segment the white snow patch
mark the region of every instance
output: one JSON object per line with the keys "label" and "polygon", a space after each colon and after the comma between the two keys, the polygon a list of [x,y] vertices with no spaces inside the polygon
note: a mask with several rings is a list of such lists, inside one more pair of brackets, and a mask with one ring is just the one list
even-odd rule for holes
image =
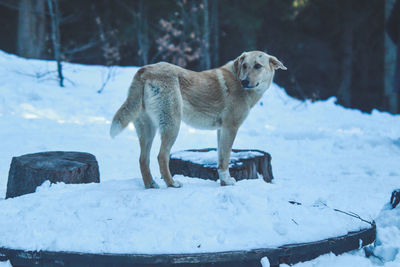
{"label": "white snow patch", "polygon": [[12,267],[11,263],[8,261],[0,261],[0,267]]}
{"label": "white snow patch", "polygon": [[[332,253],[325,255],[323,255],[311,261],[300,263],[293,265],[293,267],[357,267],[370,267],[375,266],[371,261],[359,252],[355,254],[349,253],[338,256],[336,256]],[[288,265],[279,265],[282,267],[288,267]]]}
{"label": "white snow patch", "polygon": [[74,185],[61,183],[51,184],[47,181],[34,193],[11,199],[0,201],[0,246],[38,250],[126,253],[188,253],[239,250],[246,249],[273,247],[291,243],[308,242],[346,234],[350,231],[355,231],[369,227],[366,223],[323,206],[323,207],[290,204],[277,186],[265,183],[262,179],[239,181],[236,186],[222,187],[216,182],[179,176],[178,180],[186,185],[180,189],[163,188],[158,190],[144,190],[141,180],[108,181],[97,184]]}
{"label": "white snow patch", "polygon": [[[206,167],[212,167],[216,168],[218,164],[218,154],[216,150],[212,150],[208,151],[201,152],[191,151],[179,151],[172,153],[171,157],[178,159],[187,160],[197,164],[203,165]],[[231,152],[230,162],[229,166],[231,167],[241,159],[246,159],[252,157],[259,156],[263,156],[263,154],[259,152],[255,151],[245,151],[235,152]]]}

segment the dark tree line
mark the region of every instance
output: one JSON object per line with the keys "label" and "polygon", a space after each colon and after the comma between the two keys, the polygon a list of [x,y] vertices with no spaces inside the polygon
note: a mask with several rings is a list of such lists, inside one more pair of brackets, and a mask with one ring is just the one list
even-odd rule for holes
{"label": "dark tree line", "polygon": [[67,0],[0,0],[0,23],[5,26],[0,28],[0,49],[30,58],[56,59],[61,68],[63,61],[108,65],[144,65],[164,60],[195,70],[203,70],[221,65],[247,50],[263,50],[280,58],[288,68],[287,72],[278,73],[276,79],[290,94],[302,99],[323,99],[336,95],[340,104],[366,111],[376,108],[399,113],[399,95],[393,88],[393,80],[396,58],[396,46],[385,33],[385,24],[396,0],[254,0],[105,0],[89,1]]}

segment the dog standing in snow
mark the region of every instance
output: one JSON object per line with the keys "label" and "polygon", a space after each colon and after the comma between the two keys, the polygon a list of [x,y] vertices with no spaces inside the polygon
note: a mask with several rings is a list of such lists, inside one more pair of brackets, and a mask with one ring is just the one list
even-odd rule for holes
{"label": "dog standing in snow", "polygon": [[181,183],[173,180],[169,168],[169,158],[171,149],[179,132],[181,120],[193,127],[201,129],[216,129],[218,145],[218,172],[221,185],[231,185],[235,184],[235,179],[230,176],[228,168],[232,146],[238,129],[247,116],[251,108],[255,105],[272,83],[275,70],[280,69],[286,70],[285,66],[275,57],[259,51],[253,51],[244,53],[233,61],[229,62],[222,67],[201,72],[195,72],[164,62],[145,66],[138,70],[129,89],[128,96],[113,118],[110,130],[110,134],[113,138],[123,130],[131,121],[134,123],[139,140],[141,150],[139,163],[145,188],[159,188],[158,184],[153,180],[149,166],[150,149],[158,127],[161,138],[161,145],[158,157],[160,172],[168,187],[182,187]]}

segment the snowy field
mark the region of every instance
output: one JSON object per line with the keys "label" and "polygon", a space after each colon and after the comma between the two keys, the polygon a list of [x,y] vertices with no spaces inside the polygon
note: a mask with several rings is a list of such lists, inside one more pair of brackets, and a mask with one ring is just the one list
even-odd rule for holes
{"label": "snowy field", "polygon": [[[36,193],[9,200],[0,200],[0,246],[8,246],[51,250],[71,248],[74,240],[79,240],[79,247],[75,242],[74,250],[122,252],[165,252],[174,249],[180,252],[220,251],[238,248],[244,249],[290,242],[314,240],[364,227],[361,223],[334,214],[333,208],[354,212],[367,220],[377,220],[378,238],[374,251],[375,257],[365,258],[363,250],[348,253],[340,256],[324,255],[312,261],[295,265],[296,267],[315,266],[400,266],[400,209],[390,210],[386,206],[392,190],[400,187],[400,117],[377,111],[367,114],[337,106],[334,98],[313,103],[299,101],[288,96],[282,88],[274,84],[252,111],[239,132],[233,148],[265,150],[271,154],[275,181],[270,185],[260,180],[242,181],[231,187],[221,187],[215,182],[177,176],[184,186],[180,190],[163,187],[159,190],[144,190],[138,165],[139,145],[132,125],[113,141],[108,134],[111,118],[124,100],[130,83],[137,68],[112,68],[112,77],[101,94],[96,93],[106,79],[109,70],[105,67],[65,64],[66,88],[57,87],[55,62],[22,59],[0,52],[0,196],[5,197],[8,172],[12,156],[49,150],[86,151],[95,155],[100,165],[101,183],[87,185],[43,184]],[[173,151],[216,146],[216,133],[212,131],[200,131],[183,124]],[[152,153],[151,167],[155,177],[160,177],[155,158],[160,143],[156,137]],[[90,230],[83,234],[76,230],[83,226]],[[295,207],[287,202],[291,200],[303,203]],[[126,246],[117,245],[123,240],[132,241]],[[66,221],[72,222],[66,229]],[[179,244],[173,248],[169,244]]]}

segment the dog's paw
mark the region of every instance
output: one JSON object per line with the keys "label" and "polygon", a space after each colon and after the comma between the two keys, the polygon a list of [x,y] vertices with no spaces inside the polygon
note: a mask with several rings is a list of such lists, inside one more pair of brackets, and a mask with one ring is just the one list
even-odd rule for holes
{"label": "dog's paw", "polygon": [[150,184],[146,185],[145,186],[146,189],[151,189],[149,188],[158,189],[160,188],[158,184],[153,180]]}
{"label": "dog's paw", "polygon": [[237,182],[236,181],[233,177],[231,177],[228,170],[218,170],[218,171],[220,182],[222,186],[229,185],[233,185]]}
{"label": "dog's paw", "polygon": [[220,180],[221,187],[222,186],[233,185],[237,182],[236,181],[233,177],[226,177],[222,180]]}
{"label": "dog's paw", "polygon": [[183,184],[182,183],[178,181],[174,181],[171,185],[168,185],[168,187],[179,188],[183,186]]}

